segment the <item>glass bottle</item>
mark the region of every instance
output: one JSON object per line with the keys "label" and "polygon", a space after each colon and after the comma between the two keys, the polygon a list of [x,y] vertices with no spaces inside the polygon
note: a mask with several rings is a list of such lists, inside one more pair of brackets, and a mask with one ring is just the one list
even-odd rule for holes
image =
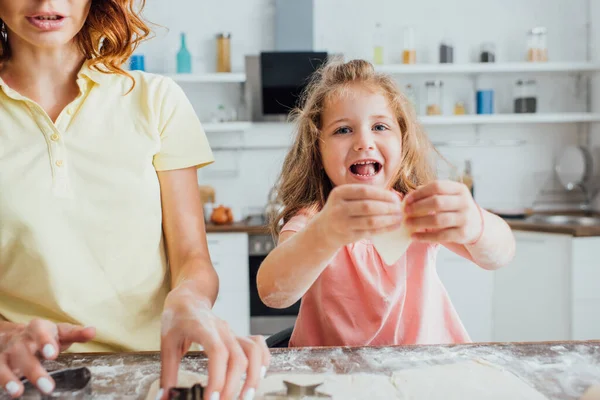
{"label": "glass bottle", "polygon": [[177,54],[177,73],[183,74],[184,73],[191,73],[191,63],[192,58],[190,53],[187,48],[186,43],[186,37],[185,33],[181,33],[181,42],[180,49]]}
{"label": "glass bottle", "polygon": [[377,22],[375,29],[373,49],[374,53],[373,56],[373,60],[374,64],[378,65],[382,65],[384,62],[384,51],[383,34],[383,30],[381,24]]}

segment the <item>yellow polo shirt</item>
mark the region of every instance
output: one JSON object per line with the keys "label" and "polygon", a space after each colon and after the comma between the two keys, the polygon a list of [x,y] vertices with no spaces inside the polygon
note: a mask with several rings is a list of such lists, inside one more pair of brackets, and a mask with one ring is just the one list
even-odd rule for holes
{"label": "yellow polo shirt", "polygon": [[121,75],[101,73],[90,69],[86,62],[78,75],[79,96],[60,113],[55,124],[40,106],[11,89],[0,78],[0,317],[20,324],[38,318],[97,327],[97,336],[94,342],[72,346],[71,351],[131,351],[158,350],[160,346],[160,314],[170,285],[162,231],[161,201],[157,171],[203,166],[213,162],[213,156],[203,129],[191,105],[180,87],[168,78],[141,72],[131,72],[137,84],[128,95],[132,80]]}

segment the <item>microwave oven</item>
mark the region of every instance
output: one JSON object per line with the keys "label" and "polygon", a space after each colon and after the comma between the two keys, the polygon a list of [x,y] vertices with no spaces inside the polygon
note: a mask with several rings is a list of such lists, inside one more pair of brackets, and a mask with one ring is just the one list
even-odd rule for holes
{"label": "microwave oven", "polygon": [[263,122],[283,122],[287,120],[290,112],[296,107],[301,106],[300,101],[301,95],[309,81],[312,74],[327,61],[329,55],[325,52],[319,52],[307,51],[303,52],[293,51],[278,51],[274,52],[263,52],[257,55],[249,55],[245,57],[246,78],[245,93],[246,101],[252,121]]}

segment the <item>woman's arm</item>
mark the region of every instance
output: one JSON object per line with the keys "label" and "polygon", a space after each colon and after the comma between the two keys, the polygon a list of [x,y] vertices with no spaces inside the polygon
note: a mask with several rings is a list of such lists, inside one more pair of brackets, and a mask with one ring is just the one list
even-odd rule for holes
{"label": "woman's arm", "polygon": [[237,392],[242,376],[247,374],[242,392],[244,397],[255,390],[270,361],[270,355],[263,337],[236,337],[226,322],[216,317],[211,309],[218,293],[218,277],[209,256],[196,167],[159,172],[163,212],[163,226],[171,274],[172,288],[165,301],[162,319],[161,344],[161,379],[162,397],[176,384],[180,361],[193,342],[203,347],[208,357],[208,375],[207,398],[233,398]]}
{"label": "woman's arm", "polygon": [[195,167],[183,169],[158,172],[161,188],[163,220],[163,226],[171,276],[171,285],[173,290],[185,282],[194,288],[199,295],[212,305],[216,299],[219,287],[218,275],[214,269],[209,254],[200,193],[197,181],[197,171]]}

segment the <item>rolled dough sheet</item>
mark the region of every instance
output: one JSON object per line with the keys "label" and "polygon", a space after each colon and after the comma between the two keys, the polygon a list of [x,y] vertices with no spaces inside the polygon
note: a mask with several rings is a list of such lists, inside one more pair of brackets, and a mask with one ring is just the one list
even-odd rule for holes
{"label": "rolled dough sheet", "polygon": [[432,366],[395,372],[392,376],[393,383],[404,397],[399,397],[405,399],[426,399],[465,400],[469,399],[486,400],[501,400],[505,399],[518,400],[545,400],[547,398],[513,374],[489,363],[472,361],[468,361],[460,363]]}
{"label": "rolled dough sheet", "polygon": [[[324,374],[276,374],[268,376],[262,381],[256,394],[255,400],[265,399],[265,395],[281,391],[286,392],[283,380],[302,385],[307,385],[323,383],[317,391],[332,395],[332,399],[347,400],[358,400],[362,399],[377,400],[392,400],[403,399],[403,397],[397,397],[397,391],[389,377],[385,375],[365,374],[346,375]],[[207,377],[201,374],[180,370],[178,378],[178,387],[190,387],[197,383],[206,385]],[[155,400],[159,387],[159,379],[151,384],[146,400]],[[272,400],[273,397],[266,397]]]}
{"label": "rolled dough sheet", "polygon": [[[432,399],[459,400],[547,400],[547,398],[514,375],[490,364],[472,361],[427,367],[399,371],[390,376],[378,374],[275,374],[267,376],[261,383],[256,395],[255,400],[265,400],[265,394],[286,390],[283,380],[302,385],[324,383],[318,388],[319,392],[331,395],[334,400],[427,400]],[[190,387],[197,382],[206,385],[207,376],[181,370],[179,374],[178,387]],[[154,400],[157,394],[159,382],[155,381],[150,388],[146,400]]]}

